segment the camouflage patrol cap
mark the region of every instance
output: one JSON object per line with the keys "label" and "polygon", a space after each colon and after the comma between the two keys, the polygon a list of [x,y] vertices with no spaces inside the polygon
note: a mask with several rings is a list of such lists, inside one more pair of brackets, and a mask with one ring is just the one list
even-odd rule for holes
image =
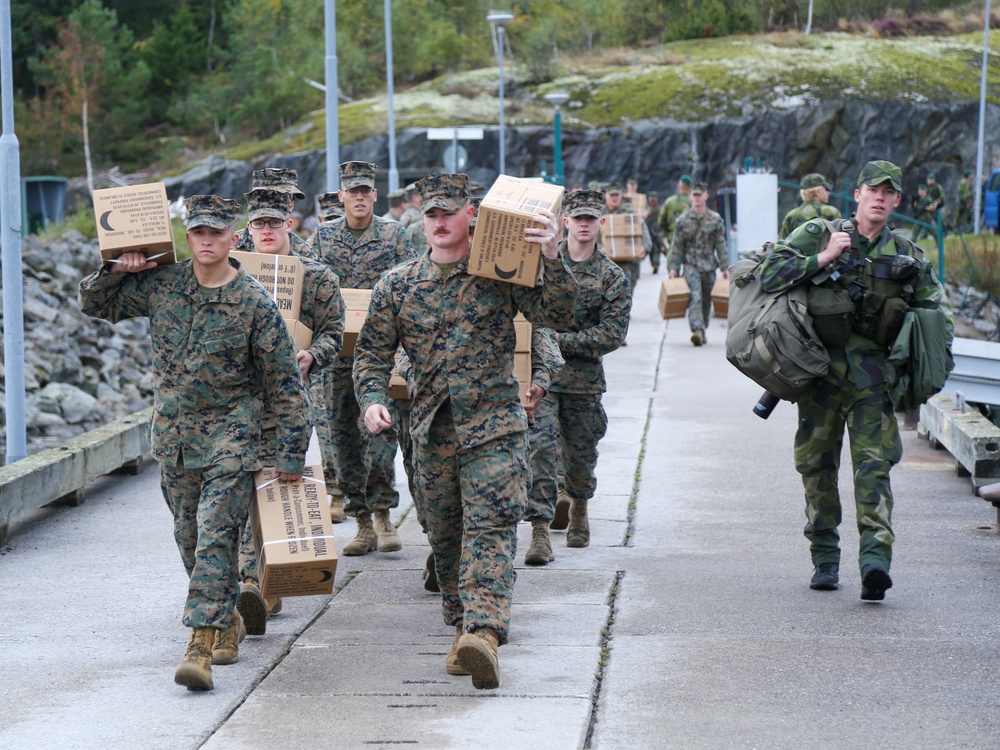
{"label": "camouflage patrol cap", "polygon": [[316,196],[317,210],[317,215],[322,219],[327,220],[344,216],[345,210],[338,192],[328,192]]}
{"label": "camouflage patrol cap", "polygon": [[362,161],[350,161],[339,164],[340,181],[342,190],[347,190],[355,187],[366,186],[374,189],[375,185],[375,174],[377,167],[374,163],[370,163]]}
{"label": "camouflage patrol cap", "polygon": [[600,182],[596,180],[592,180],[587,183],[587,189],[594,190],[600,190],[601,186]]}
{"label": "camouflage patrol cap", "polygon": [[393,207],[401,205],[405,201],[406,195],[405,190],[395,190],[388,193],[387,198],[389,206]]}
{"label": "camouflage patrol cap", "polygon": [[859,175],[857,183],[858,188],[863,184],[870,186],[876,186],[888,180],[897,192],[902,192],[902,181],[901,170],[896,165],[884,160],[876,160],[867,163]]}
{"label": "camouflage patrol cap", "polygon": [[282,168],[265,168],[253,171],[251,181],[251,190],[262,188],[269,188],[290,194],[297,199],[303,199],[307,196],[299,190],[297,170]]}
{"label": "camouflage patrol cap", "polygon": [[693,180],[690,176],[685,174],[686,175],[682,175],[679,181],[689,187],[693,185]]}
{"label": "camouflage patrol cap", "polygon": [[579,190],[569,193],[566,197],[565,209],[570,219],[582,216],[602,217],[605,212],[604,194],[597,190]]}
{"label": "camouflage patrol cap", "polygon": [[468,178],[466,174],[435,174],[424,177],[415,184],[422,198],[421,211],[425,213],[433,208],[440,208],[450,211],[459,210],[469,201]]}
{"label": "camouflage patrol cap", "polygon": [[691,191],[692,195],[705,194],[709,192],[706,184],[701,182],[693,184]]}
{"label": "camouflage patrol cap", "polygon": [[932,171],[932,173],[928,173],[926,178],[928,181],[936,179],[935,175]]}
{"label": "camouflage patrol cap", "polygon": [[284,220],[289,218],[288,201],[288,194],[281,190],[270,188],[258,188],[245,194],[249,221],[264,218],[276,218]]}
{"label": "camouflage patrol cap", "polygon": [[605,187],[605,192],[607,195],[622,194],[623,190],[621,184],[617,182],[612,182]]}
{"label": "camouflage patrol cap", "polygon": [[818,187],[823,187],[830,191],[832,188],[823,175],[815,173],[805,175],[802,180],[800,185],[801,189],[808,189]]}
{"label": "camouflage patrol cap", "polygon": [[223,198],[216,195],[195,195],[184,200],[183,204],[186,210],[185,228],[189,230],[201,226],[206,226],[214,229],[223,230],[230,228],[235,222],[237,214],[241,207],[237,201]]}

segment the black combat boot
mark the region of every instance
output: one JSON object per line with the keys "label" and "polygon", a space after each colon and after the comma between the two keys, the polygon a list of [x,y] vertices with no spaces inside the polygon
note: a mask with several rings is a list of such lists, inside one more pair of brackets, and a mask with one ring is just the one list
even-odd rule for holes
{"label": "black combat boot", "polygon": [[813,575],[810,584],[811,589],[823,591],[832,591],[838,589],[839,579],[839,564],[835,563],[824,563],[815,567]]}

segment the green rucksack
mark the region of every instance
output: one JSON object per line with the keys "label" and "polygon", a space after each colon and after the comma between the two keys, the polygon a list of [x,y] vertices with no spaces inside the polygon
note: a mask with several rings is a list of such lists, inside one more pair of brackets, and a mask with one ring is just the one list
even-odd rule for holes
{"label": "green rucksack", "polygon": [[774,247],[769,241],[761,248],[744,255],[730,267],[730,291],[726,345],[726,358],[739,370],[778,398],[794,402],[813,381],[826,375],[830,364],[828,353],[818,337],[807,309],[807,285],[801,284],[779,292],[766,292],[759,279],[761,266]]}

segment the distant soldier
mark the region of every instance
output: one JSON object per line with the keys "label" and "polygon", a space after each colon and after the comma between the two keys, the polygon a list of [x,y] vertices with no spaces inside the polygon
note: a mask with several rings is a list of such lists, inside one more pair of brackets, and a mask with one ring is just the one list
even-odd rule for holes
{"label": "distant soldier", "polygon": [[[333,454],[331,469],[341,496],[331,495],[331,519],[343,503],[346,515],[357,518],[357,535],[340,549],[345,556],[361,556],[375,550],[389,552],[401,549],[401,542],[390,517],[390,509],[398,506],[399,496],[394,487],[394,462],[397,438],[393,427],[377,435],[362,434],[359,424],[360,415],[351,380],[353,360],[347,356],[339,358],[323,372]],[[374,186],[376,165],[353,160],[340,165],[341,199],[345,207],[345,217],[321,224],[310,240],[311,255],[338,275],[341,289],[371,289],[386,271],[415,256],[401,224],[372,215],[377,193]]]}
{"label": "distant soldier", "polygon": [[408,205],[398,221],[403,224],[404,228],[408,229],[415,224],[423,225],[423,220],[421,210],[421,197],[414,183],[410,183],[404,189],[406,201]]}
{"label": "distant soldier", "polygon": [[[253,171],[251,181],[251,190],[262,188],[274,189],[286,194],[288,198],[288,208],[289,214],[293,213],[295,200],[306,198],[298,186],[297,171],[293,169],[279,168],[266,168]],[[253,244],[248,228],[245,227],[236,234],[234,250],[246,252],[253,252]],[[303,254],[306,248],[306,241],[302,239],[293,231],[290,236],[292,249],[298,254]]]}
{"label": "distant soldier", "polygon": [[411,243],[416,254],[420,255],[424,253],[428,250],[429,244],[424,231],[423,221],[411,224],[406,230],[406,236]]}
{"label": "distant soldier", "polygon": [[654,191],[650,191],[647,195],[648,207],[647,215],[645,221],[651,240],[652,245],[649,256],[652,268],[652,273],[657,275],[661,263],[661,259],[664,253],[665,248],[663,239],[660,235],[658,223],[659,215],[660,211],[658,193]]}
{"label": "distant soldier", "polygon": [[[925,183],[918,186],[918,194],[913,201],[915,217],[918,221],[932,226],[936,226],[936,217],[930,207],[934,203],[928,192],[928,187]],[[931,237],[931,231],[926,227],[918,224],[912,232],[912,241],[916,242],[925,237]]]}
{"label": "distant soldier", "polygon": [[152,454],[161,464],[161,490],[174,519],[174,534],[190,583],[182,622],[192,630],[186,653],[175,674],[175,682],[192,690],[212,690],[213,648],[234,652],[246,631],[235,607],[238,593],[237,550],[255,492],[253,472],[263,467],[260,445],[264,413],[274,415],[273,454],[268,457],[280,480],[293,481],[301,478],[310,432],[308,400],[287,328],[269,295],[229,257],[239,203],[212,195],[187,198],[186,236],[193,259],[160,267],[140,253],[126,253],[81,281],[79,295],[82,312],[114,322],[133,317],[148,316],[152,342],[155,397],[150,428]]}
{"label": "distant soldier", "polygon": [[671,246],[676,220],[691,207],[690,193],[693,180],[689,175],[682,175],[677,184],[677,192],[665,201],[659,213],[658,219],[662,240],[667,248]]}
{"label": "distant soldier", "polygon": [[939,211],[944,211],[946,207],[946,196],[943,187],[936,181],[936,177],[934,173],[929,173],[926,178],[927,190],[927,195],[930,200],[928,208],[935,216],[935,225],[936,223],[936,213]]}
{"label": "distant soldier", "polygon": [[[641,230],[641,247],[638,259],[631,261],[615,261],[625,274],[633,291],[636,286],[641,274],[641,262],[652,249],[652,240],[646,224],[643,220],[640,224]],[[625,203],[622,189],[620,183],[612,182],[605,191],[605,206],[607,214],[625,214],[632,213],[631,205]]]}
{"label": "distant soldier", "polygon": [[957,190],[958,196],[956,207],[956,215],[955,224],[957,230],[964,231],[971,231],[973,224],[974,194],[972,179],[972,171],[966,168],[963,173],[963,179],[959,181]]}
{"label": "distant soldier", "polygon": [[830,185],[822,175],[814,173],[805,176],[801,181],[800,190],[801,204],[787,213],[779,230],[779,239],[784,239],[797,227],[814,218],[819,218],[832,221],[841,218],[839,210],[828,204]]}
{"label": "distant soldier", "polygon": [[401,190],[394,190],[387,195],[387,199],[389,210],[381,217],[387,220],[400,221],[403,214],[408,207],[405,191]]}
{"label": "distant soldier", "polygon": [[320,194],[316,197],[317,209],[317,216],[320,223],[343,217],[345,212],[344,205],[340,198],[339,191]]}
{"label": "distant soldier", "polygon": [[687,313],[689,325],[692,332],[691,341],[696,347],[707,343],[705,331],[708,325],[711,308],[711,292],[716,276],[716,269],[721,268],[723,278],[728,279],[728,254],[724,221],[718,213],[707,208],[708,190],[704,183],[695,183],[691,191],[692,208],[680,216],[675,225],[668,263],[670,278],[675,278],[682,272],[689,287],[690,297]]}

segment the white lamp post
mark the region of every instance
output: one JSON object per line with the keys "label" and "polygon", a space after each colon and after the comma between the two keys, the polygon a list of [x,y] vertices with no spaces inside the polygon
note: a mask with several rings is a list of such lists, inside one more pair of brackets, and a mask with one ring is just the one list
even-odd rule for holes
{"label": "white lamp post", "polygon": [[491,25],[492,29],[495,33],[494,44],[498,62],[499,76],[499,170],[501,174],[505,173],[505,136],[504,113],[504,70],[503,66],[504,56],[504,28],[514,17],[512,13],[504,11],[490,11],[486,19]]}

